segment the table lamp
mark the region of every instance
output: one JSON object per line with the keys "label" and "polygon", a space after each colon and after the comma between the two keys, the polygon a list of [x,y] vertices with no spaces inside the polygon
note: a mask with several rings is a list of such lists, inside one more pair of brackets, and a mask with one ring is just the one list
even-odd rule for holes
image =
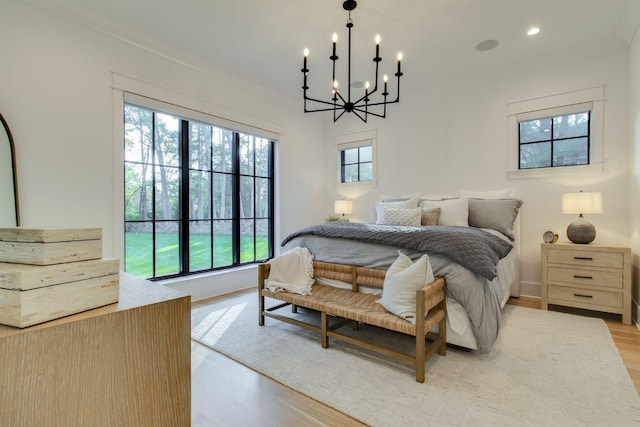
{"label": "table lamp", "polygon": [[348,221],[348,218],[344,215],[350,215],[353,211],[353,204],[351,200],[346,200],[335,200],[334,205],[334,212],[336,215],[340,215],[340,221]]}
{"label": "table lamp", "polygon": [[595,239],[596,233],[595,227],[583,217],[583,214],[599,214],[603,212],[602,192],[585,192],[581,191],[574,193],[566,193],[562,195],[562,212],[565,214],[579,214],[578,218],[567,227],[567,236],[571,242],[579,244],[586,244],[590,243]]}

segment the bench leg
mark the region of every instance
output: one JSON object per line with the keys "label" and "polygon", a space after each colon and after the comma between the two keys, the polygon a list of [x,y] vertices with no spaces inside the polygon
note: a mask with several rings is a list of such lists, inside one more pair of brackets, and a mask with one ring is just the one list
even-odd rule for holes
{"label": "bench leg", "polygon": [[291,304],[291,312],[294,313],[298,313],[298,306],[295,304]]}
{"label": "bench leg", "polygon": [[[259,326],[264,326],[265,321],[264,310],[264,303],[265,305],[264,296],[260,293],[259,294]],[[260,288],[259,291],[260,292]]]}
{"label": "bench leg", "polygon": [[439,336],[442,337],[442,343],[438,351],[439,355],[444,356],[446,355],[446,300],[444,300],[440,303],[441,307],[445,310],[445,315],[441,321],[439,323]]}
{"label": "bench leg", "polygon": [[425,378],[425,336],[420,333],[416,333],[416,356],[415,360],[416,376],[416,381],[424,384]]}
{"label": "bench leg", "polygon": [[329,347],[329,341],[327,333],[328,329],[328,318],[329,316],[325,313],[327,312],[321,312],[321,340],[322,348],[326,348],[325,349]]}

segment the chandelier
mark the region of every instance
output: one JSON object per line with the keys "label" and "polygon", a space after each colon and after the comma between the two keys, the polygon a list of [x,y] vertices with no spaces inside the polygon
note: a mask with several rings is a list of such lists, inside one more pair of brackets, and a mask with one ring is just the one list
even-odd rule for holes
{"label": "chandelier", "polygon": [[[385,118],[387,104],[399,103],[400,87],[401,67],[402,53],[398,53],[397,60],[397,71],[395,75],[397,79],[397,98],[391,102],[387,100],[389,93],[387,89],[388,79],[387,73],[383,77],[383,92],[374,99],[370,97],[378,92],[379,70],[379,65],[382,59],[379,55],[380,41],[380,36],[376,35],[375,40],[376,46],[373,61],[375,65],[375,75],[374,86],[371,91],[368,80],[364,85],[364,94],[359,97],[355,96],[352,100],[351,63],[351,31],[354,25],[351,16],[351,11],[356,8],[357,2],[353,0],[348,0],[343,2],[343,7],[349,14],[346,26],[348,30],[348,67],[347,72],[348,80],[346,84],[347,89],[346,98],[338,88],[338,82],[336,78],[336,62],[338,58],[336,52],[337,34],[333,33],[333,43],[331,59],[333,71],[332,78],[332,97],[329,101],[313,98],[307,95],[309,70],[307,64],[309,52],[305,47],[302,72],[304,77],[303,84],[304,112],[333,111],[334,123],[346,112],[353,113],[365,123],[369,115]],[[316,108],[307,108],[307,101],[315,103]]]}

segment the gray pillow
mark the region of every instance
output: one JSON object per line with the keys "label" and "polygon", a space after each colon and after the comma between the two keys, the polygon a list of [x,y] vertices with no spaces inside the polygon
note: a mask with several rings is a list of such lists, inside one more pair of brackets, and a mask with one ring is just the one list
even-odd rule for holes
{"label": "gray pillow", "polygon": [[481,228],[489,228],[500,232],[513,241],[514,239],[513,228],[516,217],[523,202],[518,199],[479,199],[469,198],[469,216],[468,220],[470,226]]}

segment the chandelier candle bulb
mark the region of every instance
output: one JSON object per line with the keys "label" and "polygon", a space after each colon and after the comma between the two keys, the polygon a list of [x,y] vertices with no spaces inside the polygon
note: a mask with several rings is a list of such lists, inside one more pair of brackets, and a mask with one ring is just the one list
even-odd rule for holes
{"label": "chandelier candle bulb", "polygon": [[397,56],[397,76],[401,76],[401,61],[403,57],[402,53],[400,51]]}
{"label": "chandelier candle bulb", "polygon": [[378,59],[379,57],[379,47],[381,39],[379,34],[377,34],[375,38],[376,48],[376,52],[374,60]]}
{"label": "chandelier candle bulb", "polygon": [[337,59],[336,54],[336,46],[337,40],[338,38],[337,33],[334,32],[332,37],[333,45],[332,57],[330,59],[334,60]]}

